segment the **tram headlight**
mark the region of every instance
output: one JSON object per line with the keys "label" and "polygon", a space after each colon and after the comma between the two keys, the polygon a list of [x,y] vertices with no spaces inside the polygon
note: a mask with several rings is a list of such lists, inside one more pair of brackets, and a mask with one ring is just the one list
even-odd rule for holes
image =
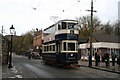
{"label": "tram headlight", "polygon": [[73,54],[70,55],[73,56]]}

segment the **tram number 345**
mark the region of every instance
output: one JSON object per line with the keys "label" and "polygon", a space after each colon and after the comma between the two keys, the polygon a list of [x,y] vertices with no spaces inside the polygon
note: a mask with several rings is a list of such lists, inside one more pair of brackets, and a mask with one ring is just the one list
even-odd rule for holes
{"label": "tram number 345", "polygon": [[75,59],[75,57],[69,57],[69,59]]}

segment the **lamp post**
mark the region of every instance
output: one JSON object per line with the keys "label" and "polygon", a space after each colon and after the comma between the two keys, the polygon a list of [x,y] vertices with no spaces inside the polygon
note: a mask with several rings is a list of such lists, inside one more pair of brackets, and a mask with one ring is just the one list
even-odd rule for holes
{"label": "lamp post", "polygon": [[12,40],[14,33],[15,27],[14,29],[13,24],[10,28],[11,40],[10,48],[9,57],[9,63],[8,68],[12,68]]}

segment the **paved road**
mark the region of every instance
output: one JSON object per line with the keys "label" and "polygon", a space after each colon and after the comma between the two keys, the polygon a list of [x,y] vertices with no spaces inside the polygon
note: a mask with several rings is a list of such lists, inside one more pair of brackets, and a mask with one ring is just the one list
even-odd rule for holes
{"label": "paved road", "polygon": [[[74,69],[65,69],[49,65],[44,65],[46,64],[42,63],[42,61],[38,59],[34,60],[36,59],[27,59],[27,57],[20,56],[14,55],[13,58],[13,63],[15,67],[13,71],[16,76],[23,78],[117,78],[118,76],[118,74],[107,72],[94,69],[83,67],[78,68]],[[5,77],[3,74],[3,78]],[[4,74],[4,71],[3,72]]]}

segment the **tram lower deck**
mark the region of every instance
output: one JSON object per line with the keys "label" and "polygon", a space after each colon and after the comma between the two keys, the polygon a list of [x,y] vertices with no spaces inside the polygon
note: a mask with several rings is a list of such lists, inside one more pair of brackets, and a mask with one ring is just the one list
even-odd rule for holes
{"label": "tram lower deck", "polygon": [[77,64],[78,64],[79,57],[78,59],[78,53],[44,53],[43,55],[43,59],[45,62],[46,63],[60,64],[66,65]]}

